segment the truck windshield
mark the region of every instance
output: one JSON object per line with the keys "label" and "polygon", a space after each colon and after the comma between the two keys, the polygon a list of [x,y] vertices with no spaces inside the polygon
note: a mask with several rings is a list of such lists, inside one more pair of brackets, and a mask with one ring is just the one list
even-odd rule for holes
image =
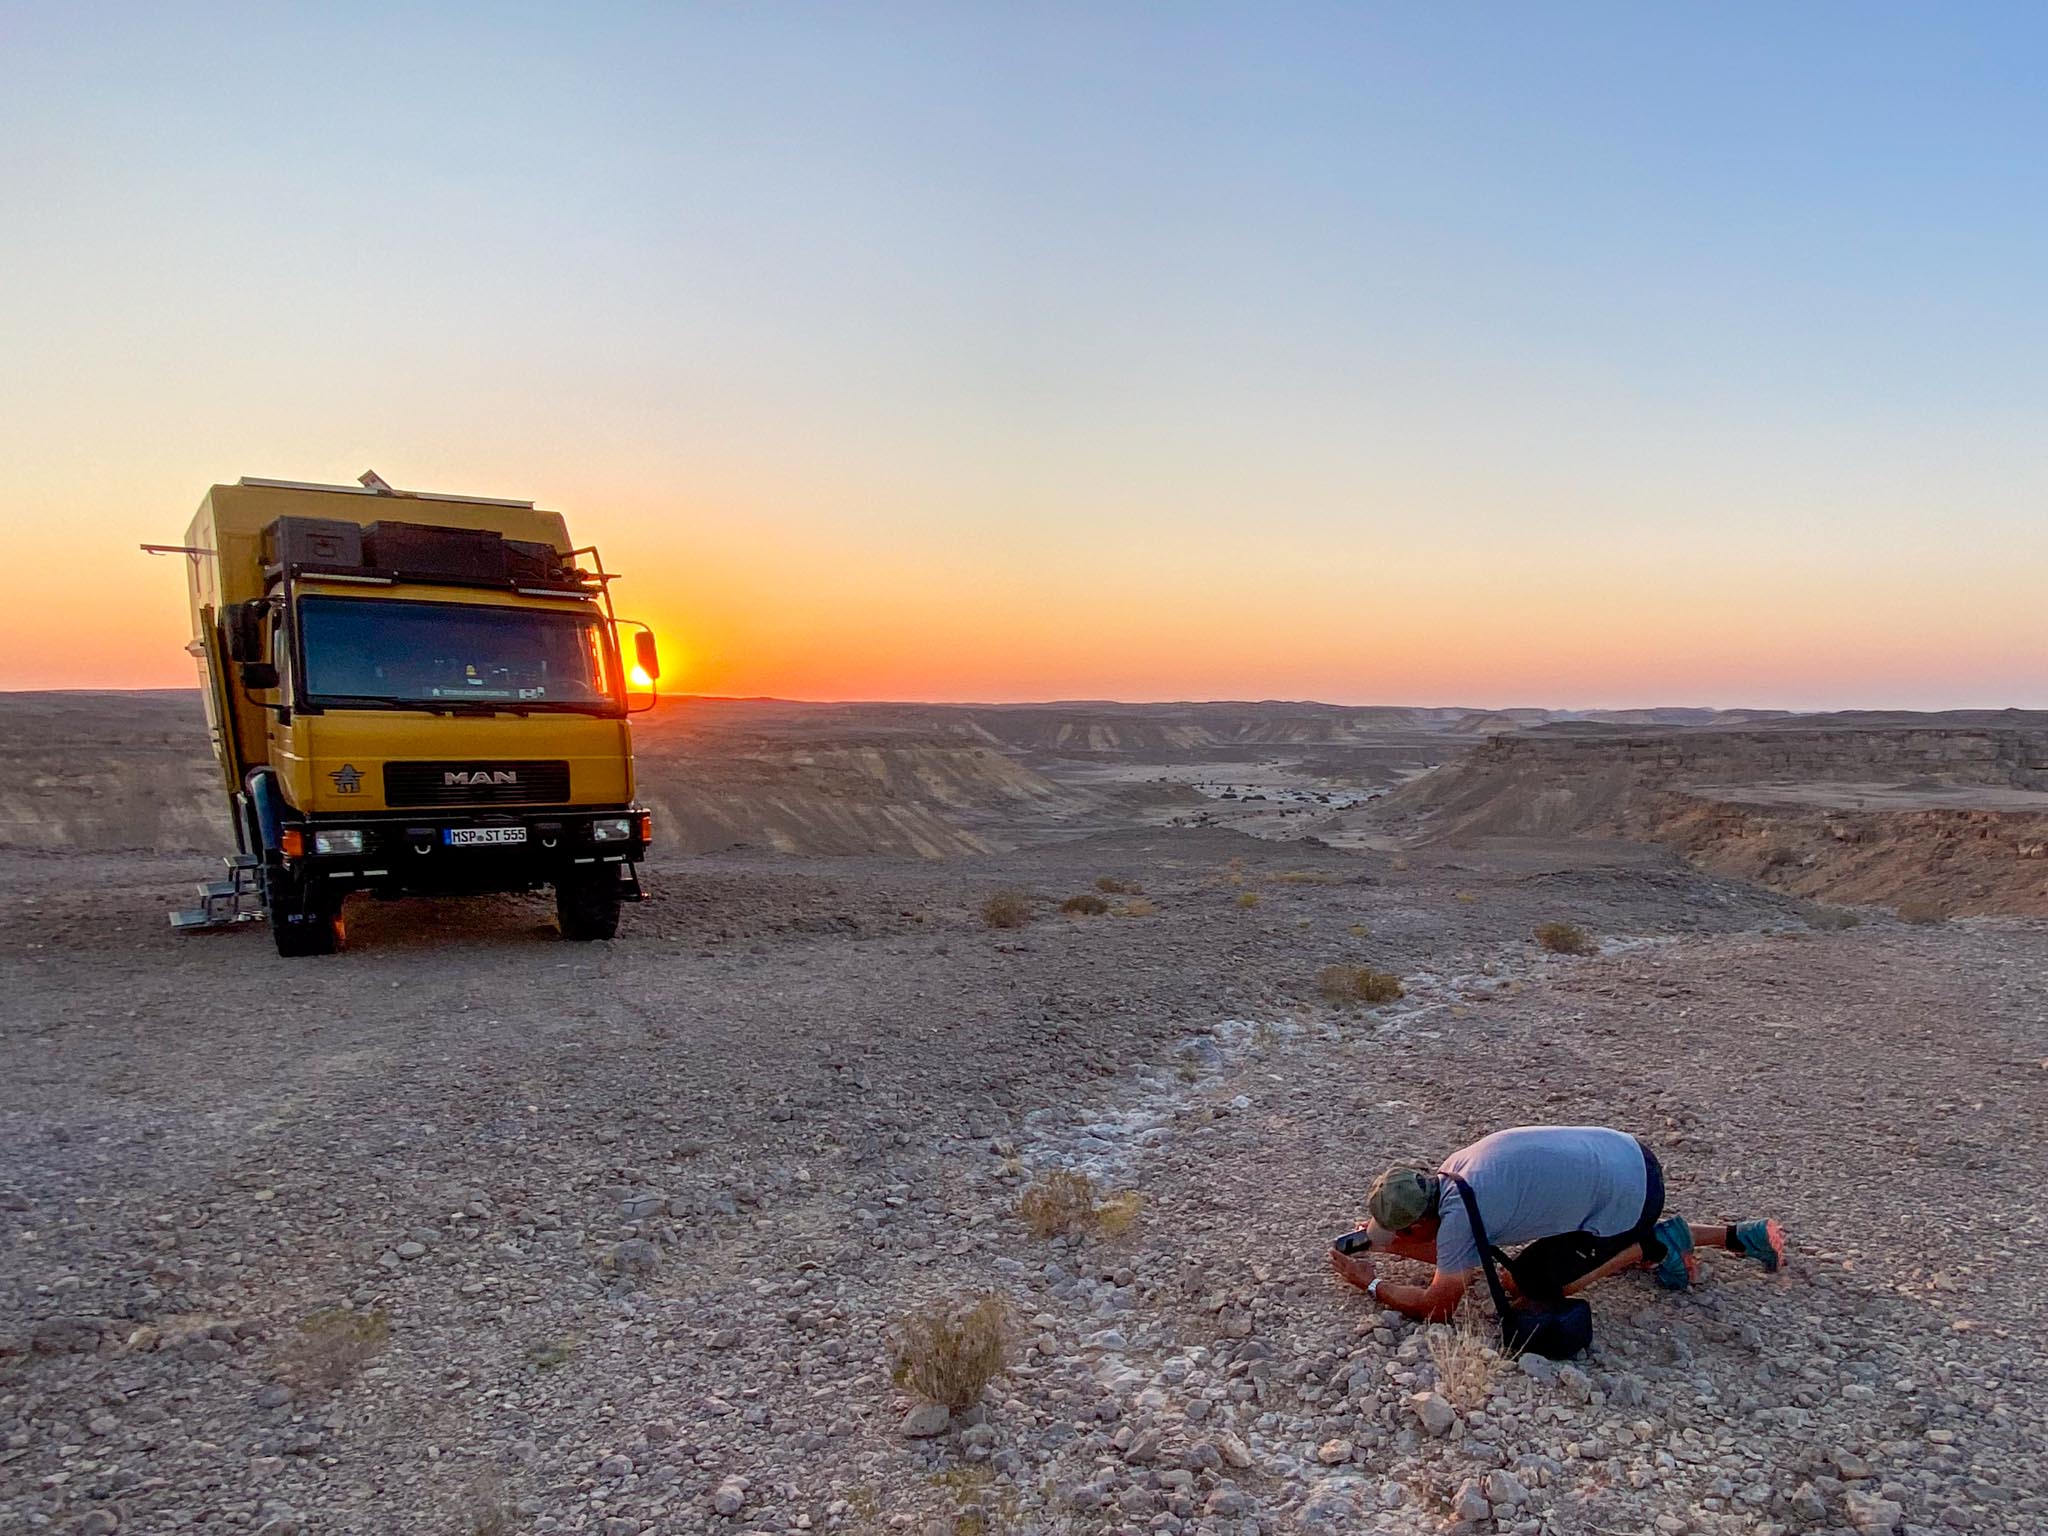
{"label": "truck windshield", "polygon": [[611,713],[622,707],[611,681],[610,651],[601,620],[594,614],[451,603],[306,597],[297,604],[306,671],[305,702],[444,708],[565,709]]}

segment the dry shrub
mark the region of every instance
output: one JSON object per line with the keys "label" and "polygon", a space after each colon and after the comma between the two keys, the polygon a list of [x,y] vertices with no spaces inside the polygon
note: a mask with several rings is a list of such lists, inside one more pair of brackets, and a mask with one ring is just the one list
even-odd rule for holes
{"label": "dry shrub", "polygon": [[1373,1006],[1396,1001],[1405,994],[1399,976],[1361,965],[1338,964],[1323,967],[1314,977],[1319,994],[1329,1003],[1345,1005],[1362,1002]]}
{"label": "dry shrub", "polygon": [[1053,1169],[1040,1176],[1019,1198],[1018,1214],[1035,1237],[1076,1236],[1091,1232],[1107,1237],[1119,1237],[1131,1231],[1142,1208],[1142,1196],[1132,1191],[1099,1191],[1093,1179],[1085,1173],[1070,1169]]}
{"label": "dry shrub", "polygon": [[1595,954],[1597,946],[1589,934],[1582,928],[1567,922],[1552,921],[1539,924],[1534,931],[1534,938],[1544,950],[1557,954],[1583,956]]}
{"label": "dry shrub", "polygon": [[1477,902],[1478,898],[1477,893],[1467,890],[1462,890],[1454,893],[1455,900],[1460,903],[1469,905]]}
{"label": "dry shrub", "polygon": [[1118,911],[1117,915],[1125,917],[1147,917],[1155,915],[1157,909],[1154,903],[1148,899],[1140,897],[1126,902]]}
{"label": "dry shrub", "polygon": [[981,908],[981,916],[986,926],[992,929],[1013,929],[1028,925],[1032,915],[1032,903],[1028,893],[1018,888],[1006,888],[996,892],[985,900]]}
{"label": "dry shrub", "polygon": [[526,1351],[526,1360],[538,1370],[551,1370],[567,1363],[574,1357],[578,1341],[569,1335],[539,1341],[529,1346]]}
{"label": "dry shrub", "polygon": [[1010,1303],[1000,1293],[942,1297],[907,1314],[897,1323],[892,1381],[921,1399],[958,1411],[974,1405],[989,1382],[1006,1369],[1012,1321]]}
{"label": "dry shrub", "polygon": [[335,1390],[352,1378],[387,1345],[390,1331],[388,1315],[381,1310],[361,1312],[341,1307],[318,1310],[305,1318],[283,1348],[280,1375],[296,1388],[325,1392]]}
{"label": "dry shrub", "polygon": [[1442,1395],[1459,1411],[1470,1411],[1484,1404],[1503,1363],[1486,1331],[1469,1315],[1428,1330],[1428,1346]]}
{"label": "dry shrub", "polygon": [[1895,910],[1897,917],[1904,922],[1916,925],[1936,925],[1946,922],[1952,914],[1945,904],[1925,899],[1913,899],[1898,904]]}
{"label": "dry shrub", "polygon": [[1246,909],[1254,908],[1259,905],[1260,899],[1258,893],[1251,891],[1242,891],[1236,898],[1236,905],[1241,908]]}
{"label": "dry shrub", "polygon": [[1862,920],[1861,914],[1849,908],[1814,904],[1805,914],[1808,925],[1812,928],[1825,931],[1839,931],[1859,926]]}
{"label": "dry shrub", "polygon": [[1095,889],[1106,894],[1142,894],[1142,887],[1138,882],[1125,880],[1110,876],[1100,876],[1094,882]]}
{"label": "dry shrub", "polygon": [[1267,877],[1271,882],[1285,884],[1304,884],[1325,885],[1337,883],[1341,877],[1332,872],[1309,870],[1297,870],[1276,873]]}
{"label": "dry shrub", "polygon": [[1061,903],[1060,910],[1064,914],[1087,916],[1099,916],[1109,912],[1109,904],[1102,896],[1091,893],[1082,893],[1067,898]]}
{"label": "dry shrub", "polygon": [[461,1496],[460,1522],[466,1536],[504,1536],[514,1528],[515,1510],[502,1478],[494,1473],[487,1473],[476,1480]]}
{"label": "dry shrub", "polygon": [[1370,936],[1370,931],[1364,923],[1355,923],[1349,926],[1349,931],[1352,936],[1362,939]]}
{"label": "dry shrub", "polygon": [[1396,872],[1405,872],[1411,868],[1411,862],[1406,854],[1396,854],[1390,859],[1389,864],[1390,869]]}
{"label": "dry shrub", "polygon": [[1039,1177],[1019,1198],[1018,1213],[1034,1236],[1040,1238],[1079,1233],[1092,1223],[1095,1201],[1095,1184],[1087,1174],[1069,1169],[1054,1169]]}
{"label": "dry shrub", "polygon": [[1094,1217],[1097,1229],[1103,1236],[1113,1238],[1127,1235],[1135,1226],[1143,1208],[1143,1195],[1135,1191],[1121,1191],[1105,1195],[1096,1206]]}
{"label": "dry shrub", "polygon": [[[1086,1528],[1071,1519],[1049,1527],[1024,1521],[1024,1493],[1008,1477],[998,1478],[985,1463],[966,1463],[932,1474],[928,1485],[939,1493],[945,1508],[940,1520],[925,1524],[926,1531],[942,1528],[951,1536],[1002,1536],[1015,1531],[1046,1532],[1050,1536],[1095,1536],[1109,1527],[1090,1523]],[[861,1531],[885,1529],[880,1518],[854,1527]]]}

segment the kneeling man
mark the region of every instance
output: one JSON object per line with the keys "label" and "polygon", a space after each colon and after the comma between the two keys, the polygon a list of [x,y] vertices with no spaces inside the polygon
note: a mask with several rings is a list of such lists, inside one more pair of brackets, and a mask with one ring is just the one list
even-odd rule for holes
{"label": "kneeling man", "polygon": [[1652,1267],[1664,1287],[1683,1290],[1695,1276],[1694,1248],[1725,1248],[1777,1271],[1786,1257],[1782,1232],[1776,1220],[1757,1220],[1722,1226],[1691,1226],[1679,1217],[1663,1217],[1665,1191],[1661,1165],[1649,1148],[1627,1133],[1602,1127],[1519,1127],[1496,1132],[1446,1158],[1436,1172],[1406,1164],[1389,1168],[1368,1193],[1370,1248],[1435,1264],[1435,1275],[1427,1288],[1382,1281],[1365,1255],[1331,1253],[1332,1268],[1383,1305],[1424,1322],[1448,1319],[1480,1269],[1482,1259],[1462,1199],[1450,1179],[1461,1178],[1472,1190],[1489,1243],[1497,1249],[1521,1248],[1505,1277],[1512,1287],[1530,1296],[1569,1295],[1633,1263]]}

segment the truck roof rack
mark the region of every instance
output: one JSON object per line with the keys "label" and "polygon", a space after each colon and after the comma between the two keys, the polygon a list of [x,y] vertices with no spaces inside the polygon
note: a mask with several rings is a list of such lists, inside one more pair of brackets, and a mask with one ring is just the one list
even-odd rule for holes
{"label": "truck roof rack", "polygon": [[243,487],[311,491],[358,496],[381,496],[395,499],[454,502],[532,510],[535,505],[533,501],[482,496],[380,489],[366,485],[341,485],[243,476],[236,483]]}

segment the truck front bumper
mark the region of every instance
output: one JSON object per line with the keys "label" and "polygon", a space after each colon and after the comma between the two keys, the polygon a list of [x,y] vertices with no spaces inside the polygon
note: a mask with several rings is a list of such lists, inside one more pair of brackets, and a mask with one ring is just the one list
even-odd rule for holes
{"label": "truck front bumper", "polygon": [[394,894],[450,894],[526,890],[575,878],[596,878],[611,870],[622,883],[626,899],[640,899],[635,866],[644,858],[651,836],[651,815],[641,806],[396,813],[318,815],[285,829],[285,863],[303,880],[343,891],[368,890]]}

